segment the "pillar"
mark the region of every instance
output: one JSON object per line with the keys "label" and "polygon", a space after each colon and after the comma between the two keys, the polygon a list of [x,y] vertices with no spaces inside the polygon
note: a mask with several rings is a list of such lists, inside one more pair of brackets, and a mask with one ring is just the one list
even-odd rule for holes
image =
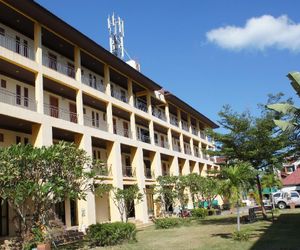
{"label": "pillar", "polygon": [[177,111],[177,116],[179,128],[182,129],[181,116],[181,112],[178,108]]}
{"label": "pillar", "polygon": [[194,147],[193,140],[194,139],[190,138],[190,143],[191,153],[194,157],[195,156]]}
{"label": "pillar", "polygon": [[[84,201],[83,199],[77,201],[78,207],[78,216],[79,230],[85,232],[85,231],[89,225],[97,223],[96,222],[96,214],[95,197],[94,193],[90,190],[86,190],[86,197]],[[88,156],[92,157],[92,139],[90,135],[83,134],[76,134],[75,137],[75,144],[79,146],[77,147],[86,151]],[[89,166],[85,166],[85,171],[90,171]],[[93,179],[91,179],[90,182],[93,183]]]}
{"label": "pillar", "polygon": [[179,175],[179,170],[178,157],[176,156],[174,156],[171,163],[170,171],[172,175],[177,176]]}
{"label": "pillar", "polygon": [[111,96],[111,90],[110,75],[109,67],[106,63],[104,66],[104,77],[105,93],[110,96]]}
{"label": "pillar", "polygon": [[135,201],[135,219],[144,222],[142,223],[147,223],[148,221],[148,214],[147,199],[145,191],[146,190],[145,179],[144,163],[143,158],[143,152],[142,148],[132,148],[131,150],[132,164],[133,169],[135,169],[136,176],[137,180],[137,184],[141,193],[143,194],[143,199],[141,202],[137,203]]}
{"label": "pillar", "polygon": [[170,118],[169,105],[170,104],[166,103],[165,108],[166,119],[167,123],[171,124],[170,123]]}
{"label": "pillar", "polygon": [[113,118],[112,107],[112,103],[110,102],[108,102],[106,108],[107,121],[108,131],[109,133],[113,134]]}
{"label": "pillar", "polygon": [[[151,158],[151,170],[154,171],[155,178],[156,178],[162,175],[161,158],[161,157],[160,153],[156,151],[157,152],[152,152],[150,156]],[[161,209],[160,204],[159,204],[156,202],[154,202],[154,216],[156,217],[160,215],[161,211]],[[154,194],[153,199],[156,200],[158,196],[157,194]]]}
{"label": "pillar", "polygon": [[133,140],[137,140],[136,125],[135,117],[135,113],[132,112],[130,115],[130,123],[131,135]]}
{"label": "pillar", "polygon": [[128,89],[129,103],[130,106],[134,107],[134,99],[133,90],[133,86],[132,79],[128,79],[127,84],[128,88],[126,89]]}
{"label": "pillar", "polygon": [[53,142],[52,127],[46,122],[42,123],[44,124],[36,124],[32,125],[32,131],[33,145],[36,147],[49,146],[53,144]]}
{"label": "pillar", "polygon": [[81,89],[79,89],[78,91],[77,89],[76,96],[76,108],[78,124],[83,125],[84,125],[84,121],[83,106],[83,94]]}
{"label": "pillar", "polygon": [[179,136],[180,148],[182,153],[185,154],[184,145],[183,135],[181,132]]}
{"label": "pillar", "polygon": [[173,147],[172,134],[171,128],[168,128],[167,135],[168,139],[169,149],[173,151]]}
{"label": "pillar", "polygon": [[151,116],[152,114],[152,110],[151,95],[149,91],[147,94],[147,104],[148,112]]}
{"label": "pillar", "polygon": [[150,120],[149,123],[149,129],[150,141],[152,145],[155,145],[154,134],[154,124],[152,120]]}
{"label": "pillar", "polygon": [[190,114],[187,114],[187,115],[188,129],[191,134],[192,132],[191,122],[191,118]]}

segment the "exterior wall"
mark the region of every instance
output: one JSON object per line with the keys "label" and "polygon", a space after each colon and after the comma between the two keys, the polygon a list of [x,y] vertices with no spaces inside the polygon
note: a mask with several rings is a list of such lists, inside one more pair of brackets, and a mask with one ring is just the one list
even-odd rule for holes
{"label": "exterior wall", "polygon": [[[12,78],[0,75],[0,79],[7,80],[6,90],[14,94],[16,93],[16,84],[29,89],[29,98],[36,100],[37,109],[33,111],[19,107],[14,103],[7,103],[0,98],[0,115],[9,116],[34,124],[32,135],[5,130],[0,127],[0,133],[4,133],[4,143],[0,141],[0,147],[8,146],[16,142],[16,134],[23,139],[29,137],[29,142],[36,146],[51,145],[53,142],[52,127],[68,131],[76,135],[75,142],[81,148],[85,149],[92,157],[94,151],[100,152],[99,158],[111,165],[112,177],[104,180],[122,189],[124,184],[129,185],[137,183],[142,193],[151,186],[155,185],[155,181],[145,180],[145,169],[143,150],[150,151],[151,170],[155,178],[162,175],[162,166],[166,165],[166,174],[175,175],[179,174],[178,158],[186,160],[182,167],[182,174],[188,174],[190,170],[189,161],[195,162],[195,166],[202,164],[204,166],[200,174],[206,175],[206,166],[215,164],[201,155],[193,154],[193,148],[190,154],[185,154],[183,148],[190,148],[193,143],[200,148],[214,147],[212,142],[199,130],[200,119],[198,121],[198,131],[192,133],[190,121],[184,126],[189,128],[182,129],[180,114],[176,117],[178,124],[173,125],[170,121],[169,113],[167,108],[168,104],[161,93],[144,90],[147,97],[148,113],[134,107],[133,99],[132,86],[128,85],[128,90],[124,89],[110,81],[109,72],[110,65],[105,65],[103,77],[80,65],[80,49],[75,46],[74,57],[74,62],[54,51],[50,50],[41,44],[41,25],[35,22],[35,36],[34,41],[26,38],[30,47],[35,47],[34,59],[28,59],[18,55],[12,49],[0,47],[0,59],[19,66],[36,74],[35,86],[28,85]],[[77,211],[79,220],[79,227],[83,230],[90,224],[109,220],[115,221],[120,219],[118,212],[112,201],[112,194],[106,197],[100,198],[89,193],[86,201],[78,201]],[[78,123],[73,123],[66,119],[58,119],[47,115],[47,110],[43,104],[50,105],[49,99],[50,95],[59,98],[59,108],[66,111],[66,118],[68,118],[69,104],[76,104]],[[77,95],[74,101],[44,90],[43,85],[43,77],[49,78],[61,85],[71,87],[77,91]],[[47,55],[49,51],[57,56],[57,63],[65,65],[69,62],[74,65],[75,77],[74,80],[61,72],[50,69],[42,62],[43,55]],[[129,139],[124,134],[123,119],[115,116],[117,132],[121,132],[114,135],[112,107],[122,108],[129,114],[128,127]],[[126,145],[130,147],[131,165],[135,172],[135,178],[123,178],[122,168],[125,164],[125,153],[121,153],[121,145]],[[136,205],[136,219],[144,222],[148,222],[147,205],[152,198],[147,196],[142,203]],[[166,120],[155,117],[152,112],[151,98],[155,98],[166,105],[166,110],[161,111],[167,115]],[[83,104],[83,94],[86,94],[106,104],[106,111],[98,110]],[[87,86],[86,77],[90,74],[96,77],[96,81],[104,84],[106,91],[98,91]],[[149,144],[133,138],[131,134],[137,134],[141,127],[149,132]],[[128,100],[128,105],[112,97],[110,91],[112,85],[116,94],[123,90]],[[92,137],[101,139],[107,142],[106,148],[92,147]],[[149,122],[149,126],[143,126],[135,124],[135,116],[139,116]],[[99,128],[91,123],[92,112],[97,112],[99,116]],[[164,127],[169,132],[165,134],[154,131],[154,124]],[[19,33],[5,26],[5,30],[13,37]],[[164,138],[164,141],[168,143],[169,147],[161,147],[161,134]],[[165,162],[161,160],[161,154],[169,156],[170,160]],[[179,139],[172,138],[172,131],[179,135]],[[70,209],[66,204],[66,213],[70,213]],[[188,138],[189,142],[184,143],[183,138]],[[157,132],[157,147],[154,138]],[[155,214],[158,214],[157,207],[154,207]],[[184,111],[176,106],[179,113]],[[66,224],[70,225],[69,217]],[[132,83],[132,78],[127,80]],[[181,148],[181,152],[175,150]],[[4,26],[0,22],[0,27]]]}
{"label": "exterior wall", "polygon": [[11,145],[16,144],[16,138],[17,136],[20,137],[21,141],[21,143],[25,144],[27,139],[28,141],[28,143],[32,143],[31,134],[22,133],[9,130],[3,129],[0,128],[0,134],[4,135],[3,136],[4,142],[0,141],[0,147],[7,147]]}

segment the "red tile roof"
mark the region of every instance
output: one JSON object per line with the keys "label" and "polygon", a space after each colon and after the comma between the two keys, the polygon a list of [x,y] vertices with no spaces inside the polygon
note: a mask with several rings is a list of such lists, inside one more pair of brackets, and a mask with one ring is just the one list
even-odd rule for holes
{"label": "red tile roof", "polygon": [[300,168],[297,168],[296,171],[295,171],[284,179],[282,181],[284,186],[300,185]]}

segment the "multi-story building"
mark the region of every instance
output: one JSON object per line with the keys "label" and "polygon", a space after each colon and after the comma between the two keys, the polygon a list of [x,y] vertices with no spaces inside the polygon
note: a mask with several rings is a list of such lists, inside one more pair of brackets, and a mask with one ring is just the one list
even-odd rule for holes
{"label": "multi-story building", "polygon": [[[144,196],[143,202],[136,205],[132,215],[136,220],[147,222],[150,215],[154,213],[153,195],[152,191],[157,176],[164,175],[179,175],[193,172],[205,175],[206,170],[216,167],[214,159],[203,153],[203,149],[214,148],[213,142],[204,133],[205,127],[216,128],[216,124],[173,94],[163,91],[161,86],[113,55],[90,39],[32,0],[0,0],[0,148],[16,143],[30,143],[35,146],[50,145],[60,140],[73,142],[94,158],[105,162],[94,180],[95,184],[104,180],[122,189],[137,183]],[[119,220],[119,215],[110,195],[100,198],[89,192],[86,200],[71,201],[67,200],[62,204],[55,204],[56,212],[67,226],[78,225],[84,227],[96,222]],[[14,233],[10,227],[12,215],[4,202],[0,211],[0,236]]]}

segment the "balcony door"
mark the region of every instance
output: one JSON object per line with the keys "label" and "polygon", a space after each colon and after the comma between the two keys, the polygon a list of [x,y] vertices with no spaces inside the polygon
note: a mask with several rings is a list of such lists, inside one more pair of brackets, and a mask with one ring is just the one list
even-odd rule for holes
{"label": "balcony door", "polygon": [[129,137],[129,130],[128,123],[124,121],[123,124],[124,135],[125,137]]}
{"label": "balcony door", "polygon": [[50,116],[57,118],[59,117],[59,102],[58,98],[54,97],[55,96],[50,96],[49,103],[50,101]]}
{"label": "balcony door", "polygon": [[76,104],[72,103],[69,103],[70,120],[71,122],[76,123],[77,123],[77,115]]}
{"label": "balcony door", "polygon": [[0,198],[0,237],[7,236],[8,236],[9,232],[9,216],[8,203]]}

